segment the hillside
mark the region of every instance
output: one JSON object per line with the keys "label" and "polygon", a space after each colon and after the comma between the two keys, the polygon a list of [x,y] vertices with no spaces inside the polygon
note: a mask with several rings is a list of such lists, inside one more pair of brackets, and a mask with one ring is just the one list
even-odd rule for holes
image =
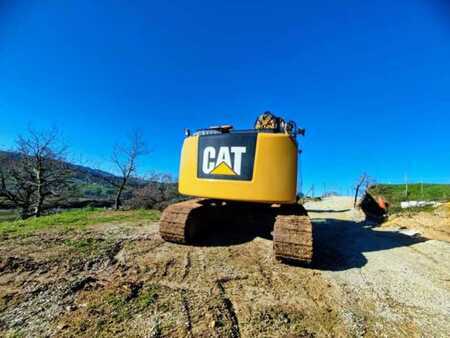
{"label": "hillside", "polygon": [[[74,192],[74,197],[83,198],[99,198],[103,199],[112,197],[114,190],[108,182],[112,180],[119,180],[120,178],[108,172],[97,169],[75,164],[66,161],[65,164],[69,169],[71,173],[71,180],[73,184]],[[13,161],[17,160],[19,155],[17,153],[4,151],[0,151],[0,158],[6,158]],[[130,182],[131,186],[137,186],[142,185],[145,181],[135,179]]]}
{"label": "hillside", "polygon": [[405,184],[378,184],[369,188],[369,193],[376,196],[381,195],[390,203],[392,208],[396,209],[400,207],[400,202],[413,200],[422,201],[439,201],[444,202],[450,200],[450,184],[408,184],[408,192],[406,195],[406,189]]}

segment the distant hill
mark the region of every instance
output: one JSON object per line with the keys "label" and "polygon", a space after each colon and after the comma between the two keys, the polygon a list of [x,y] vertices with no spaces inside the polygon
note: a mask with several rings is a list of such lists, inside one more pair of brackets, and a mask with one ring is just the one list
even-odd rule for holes
{"label": "distant hill", "polygon": [[[121,180],[118,176],[105,171],[71,163],[65,161],[65,163],[71,172],[71,179],[73,183],[75,197],[84,198],[93,198],[107,199],[112,197],[114,190],[108,182],[112,180]],[[13,160],[17,160],[19,156],[17,153],[4,151],[0,151],[0,157],[5,157]],[[130,180],[130,185],[135,187],[146,183],[144,180]]]}
{"label": "distant hill", "polygon": [[[115,175],[108,172],[80,165],[74,164],[69,162],[65,162],[68,166],[75,174],[81,178],[95,180],[96,177],[117,178]],[[8,157],[12,159],[18,159],[19,156],[20,155],[14,152],[4,151],[0,150],[0,157]]]}
{"label": "distant hill", "polygon": [[[116,189],[109,182],[120,181],[122,178],[105,171],[67,162],[64,162],[70,172],[70,177],[71,187],[63,199],[54,202],[50,202],[50,209],[56,210],[61,209],[83,208],[88,206],[93,207],[110,207],[113,205]],[[157,179],[153,181],[137,178],[129,180],[128,188],[122,193],[122,200],[127,207],[131,208],[162,209],[171,203],[186,199],[178,193],[177,182],[162,182]],[[13,162],[19,160],[19,154],[12,152],[0,151],[0,159],[5,157]],[[10,201],[0,198],[0,209],[13,209],[14,205]]]}

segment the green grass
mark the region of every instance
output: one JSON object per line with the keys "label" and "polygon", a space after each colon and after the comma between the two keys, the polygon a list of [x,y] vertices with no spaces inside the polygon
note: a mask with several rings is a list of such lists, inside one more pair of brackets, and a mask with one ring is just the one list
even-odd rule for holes
{"label": "green grass", "polygon": [[405,184],[378,184],[372,187],[368,190],[374,195],[382,195],[391,205],[391,211],[400,210],[400,202],[405,201],[417,200],[424,201],[450,201],[450,184],[408,184],[408,194],[406,194]]}
{"label": "green grass", "polygon": [[11,331],[7,331],[6,334],[5,338],[19,338],[26,337],[25,333],[19,330],[9,330]]}
{"label": "green grass", "polygon": [[83,183],[76,186],[81,196],[86,197],[97,197],[97,198],[101,197],[106,198],[111,197],[114,193],[115,192],[113,188],[103,185],[105,184],[93,183]]}
{"label": "green grass", "polygon": [[158,220],[160,215],[160,211],[150,210],[143,210],[143,209],[127,211],[112,211],[100,209],[85,208],[67,211],[37,218],[34,217],[26,220],[8,221],[0,222],[0,234],[9,234],[26,235],[41,230],[50,230],[52,229],[60,231],[79,229],[83,229],[89,225],[105,223],[130,222],[135,222],[149,220]]}
{"label": "green grass", "polygon": [[150,284],[140,295],[138,301],[139,305],[141,309],[147,308],[149,306],[155,304],[159,296],[158,294],[159,290],[159,286],[154,284]]}
{"label": "green grass", "polygon": [[[115,321],[122,322],[127,321],[137,314],[152,308],[158,301],[160,289],[159,285],[155,284],[151,284],[139,291],[138,295],[134,298],[129,299],[126,294],[120,291],[115,293],[111,290],[100,299],[88,305],[90,308],[97,310],[102,309],[106,313],[110,312],[111,316]],[[163,303],[161,309],[166,309]]]}
{"label": "green grass", "polygon": [[99,240],[92,238],[88,238],[86,239],[68,239],[63,242],[66,246],[72,249],[79,254],[87,256],[93,256],[109,248],[114,243],[109,240]]}

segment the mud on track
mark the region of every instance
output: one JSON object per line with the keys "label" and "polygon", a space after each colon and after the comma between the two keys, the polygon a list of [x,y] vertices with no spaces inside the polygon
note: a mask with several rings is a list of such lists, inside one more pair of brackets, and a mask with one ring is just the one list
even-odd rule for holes
{"label": "mud on track", "polygon": [[162,242],[158,234],[158,224],[149,222],[142,225],[92,225],[87,231],[58,233],[41,233],[25,238],[2,238],[0,249],[0,336],[16,333],[31,336],[55,335],[60,336],[101,336],[210,337],[307,336],[445,336],[450,330],[450,247],[447,242],[426,240],[405,235],[397,231],[376,229],[360,222],[360,216],[349,209],[345,200],[308,205],[314,220],[315,264],[310,268],[282,265],[273,260],[271,234],[257,229],[246,229],[244,224],[234,224],[236,232],[230,237],[228,229],[215,229],[193,247]]}

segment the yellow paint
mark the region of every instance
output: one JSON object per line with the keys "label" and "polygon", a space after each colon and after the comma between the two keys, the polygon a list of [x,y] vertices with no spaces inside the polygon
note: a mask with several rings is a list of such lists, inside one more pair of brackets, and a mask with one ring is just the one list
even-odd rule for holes
{"label": "yellow paint", "polygon": [[218,166],[211,171],[211,174],[218,175],[235,176],[237,175],[230,166],[228,166],[225,162],[221,162]]}
{"label": "yellow paint", "polygon": [[288,134],[278,133],[258,133],[253,176],[251,181],[211,179],[201,179],[197,177],[198,136],[187,137],[184,141],[181,157],[179,177],[179,192],[185,195],[208,198],[242,201],[269,203],[295,203],[296,199],[297,171],[297,146],[295,142]]}

